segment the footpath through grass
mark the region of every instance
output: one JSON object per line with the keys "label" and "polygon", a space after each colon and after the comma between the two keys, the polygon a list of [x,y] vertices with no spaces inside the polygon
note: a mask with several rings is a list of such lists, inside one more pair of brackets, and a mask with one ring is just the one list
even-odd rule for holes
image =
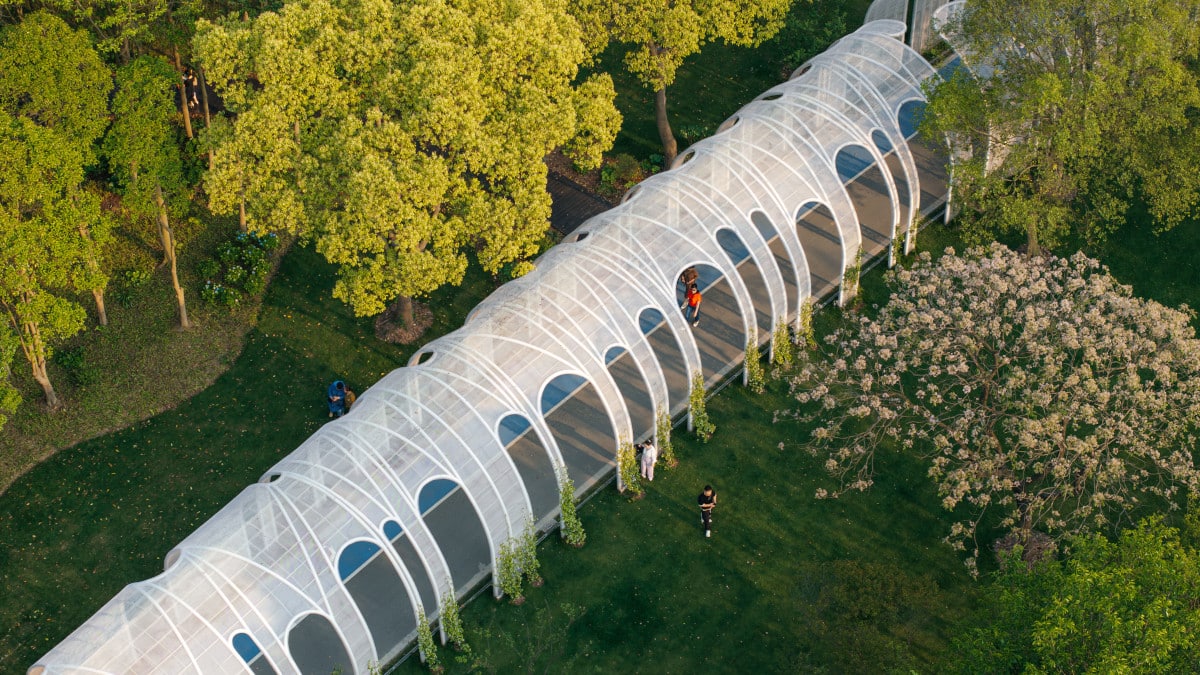
{"label": "footpath through grass", "polygon": [[[324,393],[329,382],[340,377],[360,391],[406,361],[412,350],[382,343],[373,336],[373,320],[354,318],[346,306],[330,297],[334,272],[313,250],[296,247],[285,258],[267,293],[256,328],[251,331],[241,356],[209,388],[171,410],[129,428],[59,452],[17,480],[0,500],[0,673],[20,673],[73,630],[128,583],[159,574],[166,552],[327,421]],[[463,287],[436,293],[430,303],[436,319],[429,338],[460,326],[467,311],[495,287],[492,281],[473,267]]]}

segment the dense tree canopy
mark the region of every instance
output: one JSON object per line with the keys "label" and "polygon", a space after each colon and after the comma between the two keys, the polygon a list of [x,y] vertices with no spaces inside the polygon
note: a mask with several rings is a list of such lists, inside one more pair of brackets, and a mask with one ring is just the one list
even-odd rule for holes
{"label": "dense tree canopy", "polygon": [[[102,291],[106,278],[98,266],[99,246],[106,238],[107,222],[101,218],[98,196],[83,188],[85,168],[95,163],[95,144],[107,125],[107,98],[112,86],[110,71],[101,61],[85,32],[72,30],[61,19],[42,11],[27,15],[20,23],[0,29],[0,180],[0,306],[6,314],[0,334],[0,373],[8,374],[13,345],[19,346],[52,409],[61,405],[45,367],[54,344],[82,330],[85,313],[71,297],[78,290]],[[6,383],[0,386],[0,414],[15,407],[16,399]]]}
{"label": "dense tree canopy", "polygon": [[1196,551],[1197,523],[1190,517],[1183,533],[1154,517],[1121,534],[1115,543],[1098,534],[1074,539],[1066,559],[1046,561],[1031,569],[1021,564],[1009,564],[985,588],[982,612],[984,626],[971,629],[955,642],[956,672],[1051,673],[1193,673],[1200,662],[1200,552]]}
{"label": "dense tree canopy", "polygon": [[207,185],[217,212],[243,211],[249,228],[288,231],[315,239],[317,248],[340,269],[335,294],[361,315],[378,314],[393,300],[405,300],[463,278],[467,247],[474,247],[487,271],[531,256],[546,229],[550,211],[544,155],[561,146],[587,166],[598,165],[600,151],[610,146],[619,125],[611,80],[605,75],[572,85],[585,54],[582,32],[559,0],[511,4],[473,0],[455,3],[303,0],[248,21],[236,17],[216,24],[200,22],[194,50],[233,115],[227,128],[214,130],[218,144]]}
{"label": "dense tree canopy", "polygon": [[717,40],[740,46],[756,46],[775,35],[782,27],[793,0],[759,0],[755,2],[736,0],[581,0],[572,3],[570,11],[580,20],[592,54],[605,49],[610,40],[628,45],[625,60],[626,67],[642,84],[655,93],[657,125],[664,148],[665,161],[668,166],[677,153],[677,145],[667,117],[666,90],[674,81],[676,73],[686,58],[698,52],[705,43]]}
{"label": "dense tree canopy", "polygon": [[945,29],[973,67],[991,75],[978,81],[962,71],[933,90],[925,120],[926,131],[938,137],[948,133],[958,147],[975,149],[971,157],[955,164],[955,194],[965,208],[961,219],[977,243],[989,242],[998,232],[1026,233],[1030,252],[1060,244],[1071,231],[1099,240],[1121,223],[1134,200],[1144,200],[1158,228],[1170,228],[1192,213],[1200,199],[1200,165],[1194,160],[1200,150],[1200,72],[1195,67],[1200,51],[1200,0],[972,0]]}
{"label": "dense tree canopy", "polygon": [[1170,502],[1200,489],[1200,474],[1191,455],[1200,437],[1200,342],[1189,322],[1193,314],[1134,297],[1095,262],[1079,254],[1069,259],[1026,258],[998,244],[957,257],[951,250],[935,262],[924,252],[915,267],[888,273],[892,294],[885,306],[826,337],[830,358],[808,361],[792,381],[801,417],[815,422],[811,450],[828,452],[826,468],[842,482],[829,496],[871,486],[876,451],[898,446],[927,458],[945,508],[964,512],[947,539],[957,546],[974,545],[969,564],[977,557],[976,525],[994,508],[999,525],[1024,544],[1035,530],[1057,538],[1113,521],[1149,497]]}
{"label": "dense tree canopy", "polygon": [[64,139],[75,144],[87,165],[95,162],[95,143],[103,134],[108,122],[107,97],[112,88],[112,75],[92,46],[87,32],[73,30],[60,19],[46,12],[36,12],[24,18],[20,23],[0,29],[0,108],[12,115],[25,117],[44,127],[56,130]]}
{"label": "dense tree canopy", "polygon": [[6,335],[0,338],[0,356],[14,336],[51,408],[61,405],[45,367],[53,345],[83,329],[85,310],[69,297],[77,272],[85,266],[88,244],[78,233],[78,224],[87,220],[87,215],[79,212],[81,203],[72,198],[83,180],[83,159],[78,145],[24,117],[14,117],[0,110],[0,191],[0,307],[5,313]]}

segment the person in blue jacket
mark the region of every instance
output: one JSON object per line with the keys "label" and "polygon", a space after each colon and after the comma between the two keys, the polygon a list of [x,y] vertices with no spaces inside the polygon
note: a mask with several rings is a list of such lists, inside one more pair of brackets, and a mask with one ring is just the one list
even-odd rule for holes
{"label": "person in blue jacket", "polygon": [[328,388],[327,393],[327,397],[329,409],[329,417],[334,418],[342,416],[346,411],[346,400],[347,388],[343,381],[338,380],[332,383]]}

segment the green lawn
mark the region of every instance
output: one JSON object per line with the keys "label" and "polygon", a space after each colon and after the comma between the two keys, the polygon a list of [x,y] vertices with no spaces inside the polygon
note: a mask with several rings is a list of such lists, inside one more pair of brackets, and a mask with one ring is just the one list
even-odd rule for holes
{"label": "green lawn", "polygon": [[[829,485],[819,460],[807,454],[797,442],[801,431],[795,422],[772,424],[772,411],[788,403],[782,384],[777,381],[765,395],[756,396],[736,384],[710,401],[710,412],[719,430],[707,446],[680,430],[675,441],[682,462],[678,470],[661,472],[643,500],[630,502],[610,487],[583,507],[581,517],[588,534],[587,546],[576,551],[552,536],[540,548],[546,586],[528,590],[528,602],[519,608],[483,595],[464,611],[466,627],[497,672],[788,672],[822,670],[833,672],[933,671],[945,653],[947,628],[967,614],[975,588],[958,556],[940,541],[949,524],[919,463],[889,455],[880,466],[881,484],[869,493],[838,501],[815,501],[814,489]],[[713,483],[719,498],[712,539],[703,538],[695,499],[705,483]],[[584,616],[561,636],[562,602],[583,607]],[[504,633],[521,638],[519,651],[504,643]],[[421,672],[414,659],[398,672]]]}

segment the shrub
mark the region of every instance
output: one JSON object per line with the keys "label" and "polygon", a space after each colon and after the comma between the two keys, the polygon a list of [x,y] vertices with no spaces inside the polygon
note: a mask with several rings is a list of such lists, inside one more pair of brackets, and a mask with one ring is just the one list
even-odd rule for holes
{"label": "shrub", "polygon": [[208,279],[214,278],[220,274],[221,268],[220,263],[212,259],[207,259],[197,263],[196,272],[201,278]]}
{"label": "shrub", "polygon": [[422,606],[419,611],[417,631],[418,635],[418,644],[421,658],[432,672],[441,672],[442,668],[438,657],[436,645],[434,641],[430,625]]}
{"label": "shrub", "polygon": [[618,451],[618,467],[622,488],[631,492],[635,498],[640,498],[644,493],[641,485],[634,446],[628,440],[621,440]]}
{"label": "shrub", "polygon": [[761,361],[761,355],[757,344],[758,340],[756,330],[751,329],[750,338],[746,346],[744,360],[748,387],[754,392],[760,394],[765,391],[766,377]]}
{"label": "shrub", "polygon": [[150,273],[139,269],[129,269],[119,272],[116,276],[116,282],[112,298],[120,305],[127,308],[132,305],[139,292],[151,279]]}
{"label": "shrub", "polygon": [[711,421],[706,410],[706,392],[702,375],[698,373],[693,376],[691,392],[689,398],[690,409],[692,417],[693,427],[698,437],[702,442],[707,443],[711,438],[716,429],[715,425]]}
{"label": "shrub", "polygon": [[556,468],[559,480],[561,519],[561,528],[566,542],[573,547],[580,548],[586,543],[586,534],[576,512],[575,495],[575,490],[573,482],[569,477],[564,466],[560,465]]}
{"label": "shrub", "polygon": [[197,265],[197,271],[205,280],[200,297],[210,304],[224,306],[231,309],[239,305],[244,295],[257,295],[265,289],[271,266],[269,253],[279,248],[279,240],[274,234],[260,235],[252,233],[239,233],[232,239],[217,246],[214,259],[206,260]]}
{"label": "shrub", "polygon": [[54,353],[54,361],[65,371],[68,378],[75,386],[86,387],[100,380],[101,369],[87,361],[84,348],[80,346],[62,350]]}
{"label": "shrub", "polygon": [[465,633],[452,583],[448,578],[446,585],[447,591],[442,598],[441,616],[440,620],[441,626],[451,644],[460,651],[469,652],[469,646],[466,640]]}
{"label": "shrub", "polygon": [[781,318],[776,325],[772,337],[772,348],[774,363],[780,368],[786,369],[791,366],[794,361],[794,356],[793,345],[789,328],[787,322]]}
{"label": "shrub", "polygon": [[618,188],[625,189],[632,187],[642,180],[646,176],[639,161],[631,155],[623,153],[617,155],[613,160],[613,179],[614,183]]}
{"label": "shrub", "polygon": [[815,301],[810,297],[801,304],[800,313],[799,329],[795,341],[807,350],[814,350],[817,346],[814,327],[813,318],[815,310]]}
{"label": "shrub", "polygon": [[544,581],[540,574],[540,563],[537,557],[537,548],[538,540],[536,527],[534,522],[530,516],[526,519],[525,528],[520,537],[519,557],[519,564],[523,574],[532,586],[539,587],[543,585]]}
{"label": "shrub", "polygon": [[690,145],[698,141],[713,135],[716,131],[711,125],[692,124],[688,125],[683,125],[678,128],[678,135]]}
{"label": "shrub", "polygon": [[661,458],[667,468],[674,468],[678,465],[678,461],[675,455],[671,439],[672,426],[671,419],[664,406],[659,408],[656,417],[656,435],[655,442]]}
{"label": "shrub", "polygon": [[502,543],[497,554],[494,573],[495,581],[502,594],[509,597],[512,604],[519,605],[524,602],[523,589],[523,580],[520,567],[520,544],[518,539],[510,539]]}

